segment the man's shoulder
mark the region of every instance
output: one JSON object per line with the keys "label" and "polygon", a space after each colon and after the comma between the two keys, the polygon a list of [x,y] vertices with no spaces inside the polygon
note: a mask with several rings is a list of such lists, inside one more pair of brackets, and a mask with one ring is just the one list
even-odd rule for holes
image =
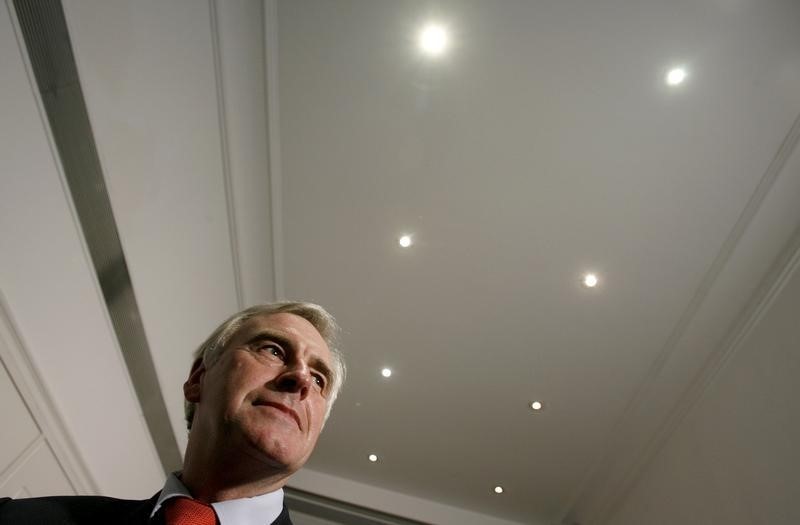
{"label": "man's shoulder", "polygon": [[146,523],[155,502],[155,497],[145,500],[128,500],[99,496],[52,496],[45,497],[18,499],[0,498],[0,525],[12,524],[29,525],[59,524],[88,525],[99,523]]}

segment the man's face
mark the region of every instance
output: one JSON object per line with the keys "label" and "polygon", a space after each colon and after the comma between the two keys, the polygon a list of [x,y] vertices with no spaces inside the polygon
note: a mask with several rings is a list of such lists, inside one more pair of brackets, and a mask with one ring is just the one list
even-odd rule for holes
{"label": "man's face", "polygon": [[244,323],[231,339],[216,361],[208,367],[196,366],[184,387],[186,399],[198,403],[191,431],[201,433],[202,439],[211,441],[225,457],[240,457],[240,451],[253,460],[292,474],[304,464],[313,450],[324,421],[331,383],[331,353],[326,343],[310,322],[294,314],[281,313],[254,317]]}

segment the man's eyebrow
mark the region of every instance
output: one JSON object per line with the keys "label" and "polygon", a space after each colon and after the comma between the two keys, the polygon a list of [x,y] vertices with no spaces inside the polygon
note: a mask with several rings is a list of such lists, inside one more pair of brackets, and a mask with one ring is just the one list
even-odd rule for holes
{"label": "man's eyebrow", "polygon": [[[280,346],[294,351],[294,345],[288,338],[276,332],[266,329],[258,332],[249,339],[246,344],[251,345],[267,341],[277,342]],[[326,362],[316,355],[312,355],[309,361],[309,366],[317,370],[325,376],[328,381],[332,380],[333,376],[332,370]]]}
{"label": "man's eyebrow", "polygon": [[267,341],[276,342],[281,346],[293,349],[293,344],[289,339],[279,333],[268,330],[262,330],[251,337],[246,344],[251,345]]}

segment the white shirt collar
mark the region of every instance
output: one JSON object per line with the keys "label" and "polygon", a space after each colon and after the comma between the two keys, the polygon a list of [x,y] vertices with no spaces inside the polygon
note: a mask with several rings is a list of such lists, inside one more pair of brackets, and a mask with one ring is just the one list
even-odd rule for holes
{"label": "white shirt collar", "polygon": [[[218,516],[220,525],[263,525],[272,523],[282,511],[283,505],[283,490],[279,489],[272,492],[254,497],[216,502],[211,504]],[[168,476],[151,514],[151,519],[161,507],[163,503],[169,499],[180,496],[191,497],[190,493],[183,483],[177,477],[177,473],[173,473]]]}

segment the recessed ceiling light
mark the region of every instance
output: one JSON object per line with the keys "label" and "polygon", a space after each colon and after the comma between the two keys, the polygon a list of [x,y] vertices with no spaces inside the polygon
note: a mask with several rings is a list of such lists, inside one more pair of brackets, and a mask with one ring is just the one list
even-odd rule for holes
{"label": "recessed ceiling light", "polygon": [[504,490],[502,486],[496,486],[494,487],[494,491],[496,494],[500,494],[504,492]]}
{"label": "recessed ceiling light", "polygon": [[684,82],[687,76],[687,72],[683,67],[677,67],[670,70],[667,74],[665,78],[666,83],[671,86],[676,86]]}
{"label": "recessed ceiling light", "polygon": [[583,285],[589,288],[595,288],[599,282],[598,276],[593,273],[588,273],[583,276],[582,281]]}
{"label": "recessed ceiling light", "polygon": [[542,409],[543,407],[542,403],[538,401],[535,401],[531,403],[531,407],[534,411],[538,411]]}
{"label": "recessed ceiling light", "polygon": [[370,454],[368,457],[369,461],[372,462],[377,462],[378,458],[378,456],[374,454]]}
{"label": "recessed ceiling light", "polygon": [[420,32],[418,38],[418,44],[421,51],[425,54],[432,57],[437,57],[443,55],[447,49],[449,44],[449,37],[447,29],[442,25],[435,23],[429,23],[424,26]]}
{"label": "recessed ceiling light", "polygon": [[381,371],[381,375],[386,378],[389,378],[392,374],[392,370],[389,368],[383,368]]}
{"label": "recessed ceiling light", "polygon": [[412,238],[410,235],[403,235],[398,239],[398,243],[401,247],[406,248],[410,247],[413,243]]}

